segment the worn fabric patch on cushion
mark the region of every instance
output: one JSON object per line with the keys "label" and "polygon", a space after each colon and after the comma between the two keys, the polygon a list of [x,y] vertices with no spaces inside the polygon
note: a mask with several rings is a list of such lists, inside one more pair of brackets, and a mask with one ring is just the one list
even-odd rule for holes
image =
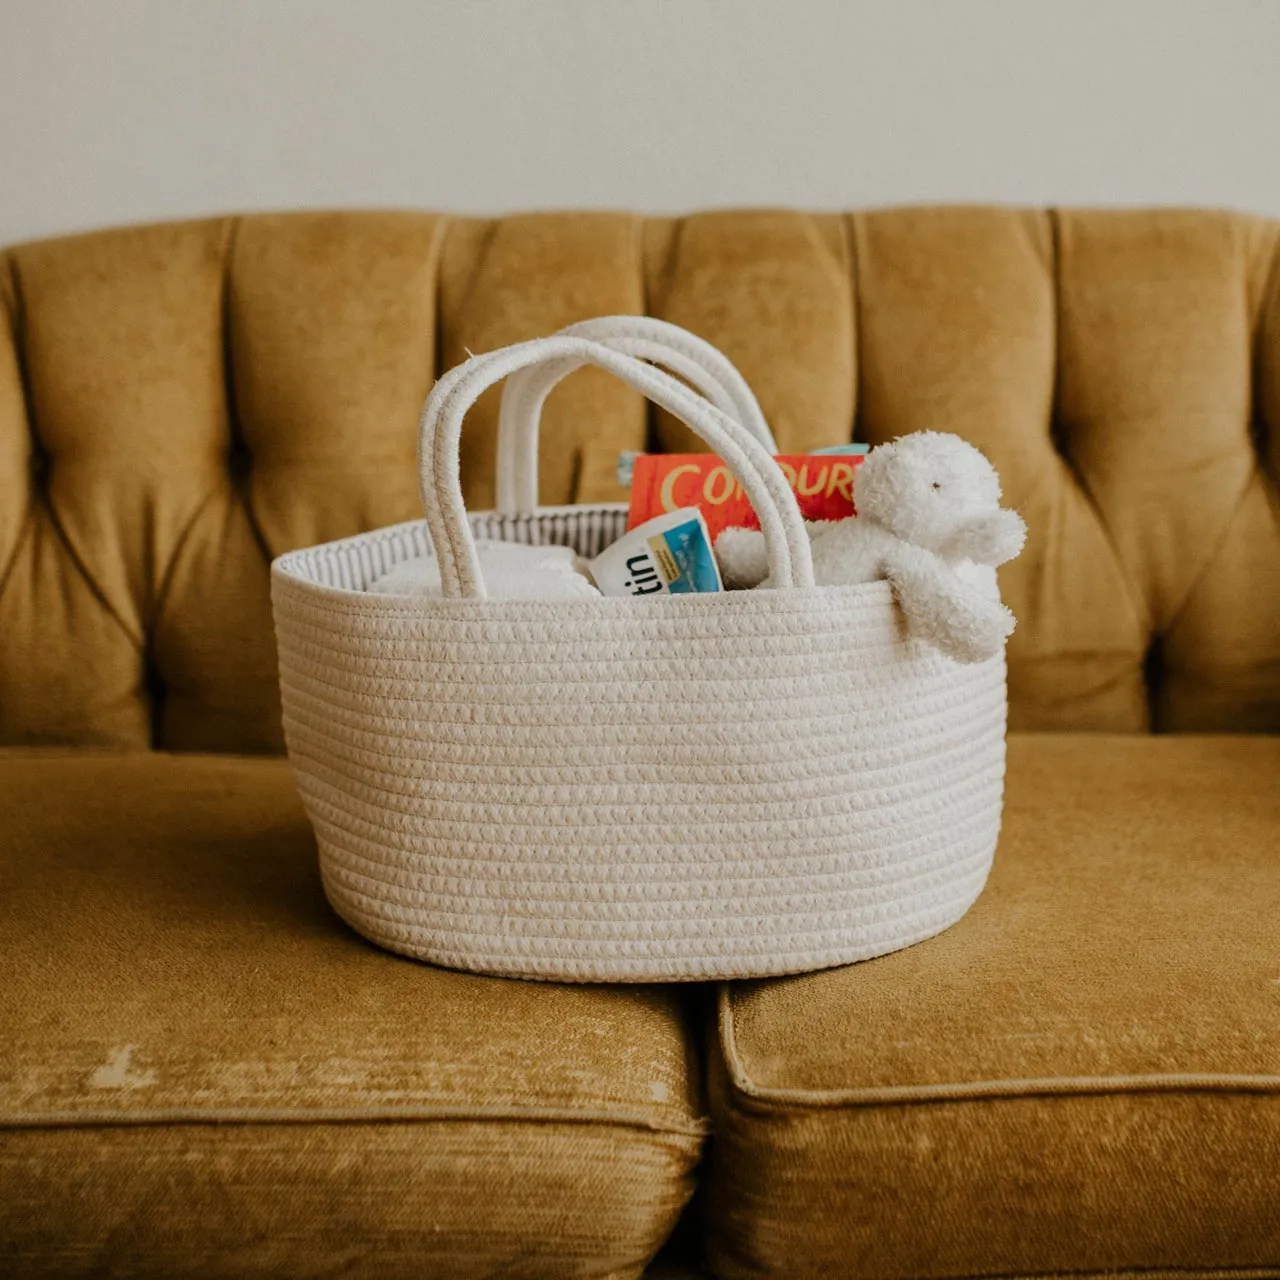
{"label": "worn fabric patch on cushion", "polygon": [[187,1276],[636,1276],[667,1236],[689,1192],[701,1141],[696,1063],[675,990],[539,985],[459,974],[392,957],[356,937],[327,908],[316,873],[314,844],[284,760],[5,751],[0,769],[0,951],[6,966],[0,1017],[0,1273],[27,1277],[101,1274],[127,1264],[130,1276]]}

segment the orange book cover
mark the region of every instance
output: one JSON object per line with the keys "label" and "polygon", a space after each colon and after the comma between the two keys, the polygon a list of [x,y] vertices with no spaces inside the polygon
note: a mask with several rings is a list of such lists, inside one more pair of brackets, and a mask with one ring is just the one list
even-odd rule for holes
{"label": "orange book cover", "polygon": [[[721,459],[715,455],[681,454],[641,454],[635,458],[627,528],[633,528],[661,513],[694,506],[702,512],[713,540],[725,527],[759,528],[759,523],[740,485]],[[777,461],[796,494],[802,515],[809,520],[836,520],[855,515],[853,496],[854,471],[863,456],[847,454],[778,455]]]}

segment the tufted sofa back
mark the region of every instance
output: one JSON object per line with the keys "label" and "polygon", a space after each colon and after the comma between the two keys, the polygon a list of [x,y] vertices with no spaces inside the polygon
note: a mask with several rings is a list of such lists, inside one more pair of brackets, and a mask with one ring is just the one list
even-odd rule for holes
{"label": "tufted sofa back", "polygon": [[[0,741],[271,753],[281,749],[267,569],[275,553],[417,515],[413,459],[418,409],[434,377],[462,357],[596,314],[645,311],[697,330],[740,364],[787,450],[932,428],[960,432],[990,454],[1032,531],[1027,551],[1003,576],[1020,625],[1009,652],[1014,727],[1157,730],[1280,730],[1280,224],[1202,212],[1040,212],[966,207],[823,215],[733,211],[673,219],[617,214],[552,214],[484,219],[381,213],[262,216],[133,228],[16,247],[0,269]],[[688,444],[680,429],[597,371],[579,372],[548,403],[543,450],[543,500],[619,498],[611,473],[619,449]],[[491,500],[496,402],[492,393],[474,413],[464,444],[465,487],[472,505]]]}

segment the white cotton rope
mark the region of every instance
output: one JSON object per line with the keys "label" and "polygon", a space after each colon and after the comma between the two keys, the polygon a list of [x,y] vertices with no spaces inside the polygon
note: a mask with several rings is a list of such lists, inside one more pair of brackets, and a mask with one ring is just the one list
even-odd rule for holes
{"label": "white cotton rope", "polygon": [[[287,748],[317,838],[323,884],[336,911],[379,945],[436,964],[511,976],[580,981],[649,981],[756,977],[846,964],[913,944],[955,923],[982,890],[999,835],[1005,756],[1006,686],[1004,658],[962,666],[907,638],[888,583],[814,588],[803,521],[766,440],[739,418],[743,403],[734,381],[695,347],[701,383],[668,332],[607,332],[623,351],[575,333],[475,357],[439,381],[424,411],[419,476],[426,519],[290,553],[274,562],[272,582]],[[458,438],[466,411],[487,386],[529,369],[512,402],[511,493],[521,490],[520,468],[536,456],[537,413],[555,377],[586,362],[607,368],[682,418],[721,454],[755,504],[784,588],[700,595],[527,601],[486,598],[475,538],[566,546],[594,556],[624,530],[625,509],[611,505],[465,513],[458,478]],[[379,576],[435,550],[447,599],[411,599],[367,590]],[[636,356],[660,362],[709,393],[708,400]]]}
{"label": "white cotton rope", "polygon": [[[637,316],[611,316],[584,321],[561,330],[561,335],[587,338],[634,357],[664,366],[685,380],[714,405],[746,428],[773,455],[779,451],[769,426],[752,391],[736,367],[715,346],[679,327],[656,318]],[[525,368],[508,379],[504,386],[500,409],[497,448],[496,509],[504,515],[526,514],[537,509],[539,423],[544,400],[565,376],[582,365],[580,361],[567,360]]]}

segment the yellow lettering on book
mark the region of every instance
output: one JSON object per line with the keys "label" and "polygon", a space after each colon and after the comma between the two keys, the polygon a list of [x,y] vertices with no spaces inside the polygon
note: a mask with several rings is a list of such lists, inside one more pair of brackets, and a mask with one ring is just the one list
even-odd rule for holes
{"label": "yellow lettering on book", "polygon": [[676,483],[680,476],[691,472],[695,473],[699,472],[699,467],[692,464],[685,464],[675,467],[667,474],[662,483],[659,494],[659,500],[663,511],[670,512],[678,509],[684,504],[677,500],[674,492]]}
{"label": "yellow lettering on book", "polygon": [[[708,475],[703,488],[703,496],[710,505],[720,505],[727,501],[733,492],[735,484],[734,478],[727,468],[722,465],[712,470]],[[719,486],[717,492],[717,481]]]}
{"label": "yellow lettering on book", "polygon": [[853,504],[853,496],[854,464],[838,461],[831,464],[830,475],[826,492],[828,497],[837,492],[841,494],[849,503]]}
{"label": "yellow lettering on book", "polygon": [[811,484],[807,479],[809,468],[809,463],[802,463],[795,485],[795,489],[798,494],[806,497],[821,494],[827,481],[827,467],[819,466],[816,481]]}

